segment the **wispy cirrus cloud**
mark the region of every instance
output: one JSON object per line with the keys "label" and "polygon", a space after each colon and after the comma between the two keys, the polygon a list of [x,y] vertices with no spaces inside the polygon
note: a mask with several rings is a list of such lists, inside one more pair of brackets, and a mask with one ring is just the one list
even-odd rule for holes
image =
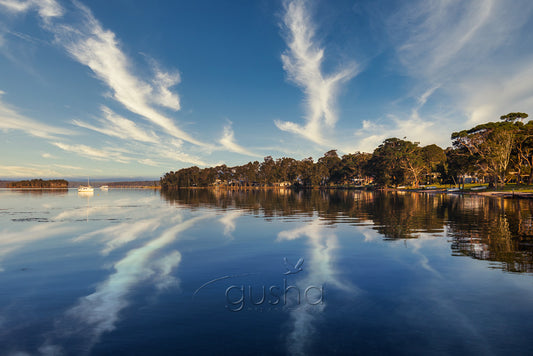
{"label": "wispy cirrus cloud", "polygon": [[179,128],[172,119],[161,113],[154,105],[159,105],[176,110],[180,109],[178,94],[171,93],[169,88],[179,82],[179,76],[158,70],[151,84],[134,75],[131,62],[121,49],[115,34],[111,31],[104,29],[88,8],[80,3],[74,2],[81,20],[75,27],[70,25],[51,25],[45,27],[54,34],[56,43],[64,48],[72,58],[91,69],[95,76],[110,88],[112,98],[124,106],[128,110],[161,127],[170,135],[195,145],[206,147],[208,145],[197,140]]}
{"label": "wispy cirrus cloud", "polygon": [[0,130],[10,131],[11,130],[19,130],[36,137],[48,139],[54,139],[61,135],[71,135],[75,133],[71,130],[57,127],[45,124],[20,114],[17,109],[3,102],[2,99],[3,91],[0,91]]}
{"label": "wispy cirrus cloud", "polygon": [[[180,82],[179,72],[168,72],[161,69],[160,65],[152,60],[154,78],[149,81],[145,81],[134,74],[131,61],[122,50],[116,35],[112,31],[104,29],[100,23],[86,6],[74,0],[75,14],[79,19],[75,25],[49,21],[45,21],[43,27],[54,35],[56,44],[64,48],[71,57],[80,63],[90,68],[97,78],[110,88],[112,98],[121,104],[130,111],[159,126],[172,136],[198,146],[209,147],[210,145],[195,139],[178,127],[171,118],[163,114],[154,105],[177,111],[181,109],[179,96],[169,89]],[[64,13],[63,9],[55,0],[31,1],[24,2],[9,0],[0,0],[0,5],[15,13],[20,13],[35,9],[43,19],[49,19],[61,17]]]}
{"label": "wispy cirrus cloud", "polygon": [[154,153],[158,156],[162,158],[166,158],[168,160],[175,161],[179,161],[189,163],[200,166],[208,166],[208,163],[198,156],[187,153],[179,149],[172,149],[171,147],[167,148],[154,148]]}
{"label": "wispy cirrus cloud", "polygon": [[117,137],[123,139],[131,139],[143,142],[158,143],[161,141],[154,132],[146,129],[141,129],[136,123],[117,114],[107,107],[103,106],[101,109],[104,116],[98,120],[103,126],[97,126],[78,120],[73,120],[73,123],[78,126],[98,132],[110,136]]}
{"label": "wispy cirrus cloud", "polygon": [[[389,114],[384,117],[365,121],[362,128],[356,131],[355,136],[360,139],[359,147],[365,149],[373,147],[384,138],[396,136],[427,143],[432,141],[445,147],[451,144],[449,133],[483,122],[496,120],[503,114],[513,111],[533,111],[533,82],[522,79],[529,77],[533,72],[533,59],[530,54],[533,47],[529,38],[530,31],[526,27],[533,12],[533,3],[526,1],[507,2],[494,0],[475,0],[471,1],[415,1],[404,5],[385,19],[383,24],[399,63],[397,71],[413,80],[412,90],[403,101],[412,103],[403,108],[393,106]],[[446,136],[441,134],[443,122],[448,127]]]}
{"label": "wispy cirrus cloud", "polygon": [[315,39],[315,27],[308,10],[308,3],[304,0],[293,0],[284,2],[285,13],[283,19],[283,24],[288,48],[282,55],[283,68],[287,73],[288,79],[301,88],[306,96],[306,108],[305,125],[284,121],[276,120],[275,124],[281,130],[298,134],[315,143],[323,145],[327,142],[323,135],[325,129],[334,127],[337,120],[335,101],[341,84],[353,78],[357,73],[356,67],[354,63],[338,69],[330,74],[324,74],[322,67],[324,59],[324,50]]}
{"label": "wispy cirrus cloud", "polygon": [[[173,162],[178,161],[203,166],[208,164],[196,156],[183,151],[183,141],[165,136],[161,138],[152,131],[146,128],[140,126],[136,123],[117,114],[108,108],[104,106],[102,110],[104,116],[98,120],[102,125],[98,126],[79,120],[73,120],[73,124],[85,128],[113,137],[117,137],[126,141],[125,145],[120,148],[114,147],[112,150],[123,154],[122,161],[130,161],[134,160],[141,164],[149,166],[161,166],[163,161],[168,161]],[[76,148],[68,147],[63,149],[93,158],[102,160],[103,154],[107,154],[109,150],[95,149],[86,146]],[[111,159],[116,156],[111,155],[107,158]],[[145,157],[148,152],[150,157]]]}
{"label": "wispy cirrus cloud", "polygon": [[[42,27],[53,35],[55,45],[64,50],[71,58],[90,69],[96,78],[109,88],[107,96],[122,105],[131,115],[118,115],[106,105],[102,107],[102,117],[94,121],[80,118],[72,121],[74,125],[112,137],[128,141],[129,152],[119,155],[115,152],[106,158],[109,150],[78,144],[74,145],[58,142],[57,137],[45,134],[50,130],[39,129],[31,131],[41,137],[55,140],[52,143],[66,151],[97,160],[115,160],[121,162],[134,161],[130,157],[135,157],[135,162],[151,166],[158,166],[167,162],[185,162],[205,166],[205,160],[187,152],[182,146],[184,142],[198,146],[199,153],[205,154],[215,150],[229,151],[251,156],[258,156],[236,142],[231,126],[226,126],[222,137],[217,144],[204,143],[180,129],[173,118],[165,114],[164,110],[180,111],[181,107],[180,97],[172,88],[181,81],[179,72],[175,70],[166,70],[155,60],[143,53],[151,67],[152,77],[147,79],[136,74],[133,61],[126,55],[115,33],[105,28],[93,15],[89,8],[76,1],[68,10],[68,17],[62,17],[67,12],[55,0],[18,2],[5,0],[0,3],[12,13],[22,13],[33,10],[38,12],[43,20]],[[140,125],[138,117],[147,121],[149,125]],[[24,125],[30,129],[37,125]],[[158,149],[162,145],[168,148],[164,150]],[[150,127],[157,128],[157,134]],[[134,148],[131,141],[137,141]]]}
{"label": "wispy cirrus cloud", "polygon": [[436,117],[421,117],[420,111],[434,92],[440,88],[440,85],[434,85],[415,98],[415,103],[410,113],[401,116],[393,114],[388,114],[384,120],[375,121],[369,120],[363,120],[362,127],[355,132],[356,144],[352,147],[346,147],[343,151],[362,151],[371,152],[386,139],[392,137],[407,138],[421,143],[422,145],[434,143],[446,148],[449,144],[449,135],[442,135],[442,130],[439,130],[439,125],[443,123]]}
{"label": "wispy cirrus cloud", "polygon": [[228,124],[224,128],[222,137],[219,142],[223,147],[229,151],[237,153],[244,155],[255,157],[260,157],[260,155],[254,153],[245,148],[237,143],[234,136],[234,132],[232,128],[232,122],[228,120]]}
{"label": "wispy cirrus cloud", "polygon": [[481,60],[480,56],[484,56],[502,44],[511,28],[505,25],[491,26],[499,6],[495,0],[475,0],[466,2],[458,1],[441,2],[437,1],[420,1],[404,6],[389,18],[388,23],[390,34],[395,41],[399,60],[409,71],[412,75],[431,80],[437,79],[444,80],[450,73],[463,71]]}
{"label": "wispy cirrus cloud", "polygon": [[0,176],[3,177],[17,178],[30,177],[60,177],[65,175],[61,172],[48,166],[33,166],[35,165],[24,166],[6,165],[2,164],[0,167]]}
{"label": "wispy cirrus cloud", "polygon": [[121,163],[129,163],[133,158],[125,156],[120,152],[113,149],[102,149],[96,148],[81,144],[75,144],[73,145],[60,142],[53,142],[52,144],[61,149],[65,151],[70,152],[76,153],[82,156],[93,159],[107,161],[113,161]]}
{"label": "wispy cirrus cloud", "polygon": [[387,138],[394,137],[405,138],[419,142],[423,145],[434,143],[446,147],[449,140],[449,135],[442,135],[442,130],[439,126],[440,123],[436,120],[434,121],[412,116],[405,118],[391,114],[388,114],[385,119],[380,121],[364,120],[361,128],[355,132],[354,136],[356,140],[356,144],[343,149],[345,151],[351,152],[356,151],[371,152]]}
{"label": "wispy cirrus cloud", "polygon": [[[399,64],[395,70],[412,81],[411,89],[397,102],[389,104],[388,112],[380,117],[363,120],[361,129],[355,130],[356,150],[372,150],[384,139],[390,137],[402,137],[425,144],[436,143],[443,147],[451,145],[450,133],[482,122],[498,120],[499,116],[511,111],[527,111],[533,109],[533,83],[519,79],[533,74],[533,59],[529,53],[533,47],[527,37],[530,32],[524,27],[533,12],[533,4],[527,1],[517,1],[511,6],[503,1],[491,0],[476,0],[472,1],[416,1],[401,6],[394,12],[383,17],[383,25]],[[444,124],[446,134],[442,134]]]}
{"label": "wispy cirrus cloud", "polygon": [[34,8],[36,9],[43,20],[47,20],[51,18],[58,17],[62,16],[64,12],[63,8],[54,0],[28,0],[24,1],[16,0],[0,0],[0,6],[2,6],[8,10],[14,13],[26,12],[27,11]]}
{"label": "wispy cirrus cloud", "polygon": [[179,72],[170,72],[162,70],[155,60],[151,60],[154,73],[154,79],[151,81],[154,88],[153,102],[157,104],[170,109],[177,111],[181,109],[180,99],[178,95],[170,90],[170,88],[180,83],[181,79]]}

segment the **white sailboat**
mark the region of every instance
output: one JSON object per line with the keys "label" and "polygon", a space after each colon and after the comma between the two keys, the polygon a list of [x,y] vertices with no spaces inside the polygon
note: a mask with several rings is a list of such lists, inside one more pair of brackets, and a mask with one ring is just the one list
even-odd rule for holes
{"label": "white sailboat", "polygon": [[87,186],[81,185],[78,188],[78,192],[84,192],[82,193],[90,192],[94,192],[94,189],[91,185],[90,187],[89,179],[88,177],[88,182]]}

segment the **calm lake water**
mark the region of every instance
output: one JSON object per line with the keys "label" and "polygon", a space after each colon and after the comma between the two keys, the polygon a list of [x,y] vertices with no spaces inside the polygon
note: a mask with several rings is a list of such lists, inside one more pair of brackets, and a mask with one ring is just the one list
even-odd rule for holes
{"label": "calm lake water", "polygon": [[0,190],[0,355],[212,355],[219,354],[252,355],[399,354],[419,355],[448,354],[533,355],[533,201],[455,195],[355,192],[293,192],[289,191],[221,192],[195,189],[168,194],[147,190],[100,190],[89,196],[70,191],[22,191]]}

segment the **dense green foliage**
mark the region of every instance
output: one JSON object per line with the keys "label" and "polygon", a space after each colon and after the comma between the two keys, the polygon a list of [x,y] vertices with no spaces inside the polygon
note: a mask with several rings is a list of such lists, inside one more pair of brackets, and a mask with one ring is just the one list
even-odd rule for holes
{"label": "dense green foliage", "polygon": [[61,179],[51,180],[34,179],[30,180],[26,180],[14,182],[9,183],[8,187],[13,188],[68,188],[68,181]]}
{"label": "dense green foliage", "polygon": [[300,160],[285,157],[274,160],[271,156],[265,157],[263,162],[250,162],[242,166],[230,167],[223,165],[201,169],[197,167],[185,168],[175,172],[166,173],[161,180],[161,188],[198,187],[205,187],[215,185],[240,186],[250,187],[255,186],[270,186],[278,184],[305,186],[322,186],[330,184],[344,184],[353,183],[355,179],[368,180],[366,173],[366,164],[372,155],[365,153],[350,154],[339,157],[336,150],[330,150],[315,163],[311,157]]}
{"label": "dense green foliage", "polygon": [[274,160],[271,156],[265,157],[263,162],[250,162],[241,166],[230,167],[223,165],[201,169],[197,167],[186,168],[167,173],[161,179],[161,188],[168,189],[187,187],[228,186],[249,187],[283,186],[306,187],[318,187],[374,184],[378,186],[399,186],[406,185],[417,187],[421,184],[462,184],[467,179],[499,185],[511,180],[520,183],[526,178],[529,184],[533,183],[533,121],[523,122],[529,115],[517,112],[501,116],[501,121],[486,123],[452,134],[453,146],[445,150],[434,144],[420,147],[419,143],[397,138],[389,138],[376,148],[372,154],[357,152],[339,157],[335,149],[327,152],[315,162],[312,157],[297,160],[285,157]]}

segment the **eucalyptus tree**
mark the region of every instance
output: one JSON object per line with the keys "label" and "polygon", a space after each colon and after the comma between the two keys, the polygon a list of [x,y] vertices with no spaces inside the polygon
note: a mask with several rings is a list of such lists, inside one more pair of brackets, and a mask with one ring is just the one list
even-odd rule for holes
{"label": "eucalyptus tree", "polygon": [[413,142],[396,138],[389,138],[384,141],[374,152],[369,162],[369,168],[373,175],[377,183],[383,185],[392,184],[397,186],[406,182],[410,181],[411,185],[417,187],[423,174],[426,170],[421,150],[417,142]]}
{"label": "eucalyptus tree", "polygon": [[338,182],[340,179],[340,168],[341,160],[336,151],[338,150],[331,150],[326,152],[323,157],[319,158],[317,162],[316,172],[319,176],[319,180],[321,184],[325,184],[331,182]]}
{"label": "eucalyptus tree", "polygon": [[314,165],[312,156],[298,161],[297,165],[297,169],[298,177],[300,181],[303,186],[310,186],[315,183],[314,176]]}
{"label": "eucalyptus tree", "polygon": [[507,171],[518,131],[517,125],[510,121],[502,122],[491,122],[475,126],[476,127],[470,129],[452,133],[453,147],[459,149],[465,149],[474,159],[476,165],[483,174],[487,175],[491,178],[491,182],[504,184]]}
{"label": "eucalyptus tree", "polygon": [[522,177],[525,172],[529,175],[528,183],[533,184],[533,176],[532,172],[533,162],[533,120],[526,123],[522,121],[528,117],[527,113],[516,112],[501,116],[500,119],[512,123],[516,126],[517,131],[515,138],[515,144],[513,150],[511,159],[513,162],[517,171],[517,177],[519,184],[522,180]]}
{"label": "eucalyptus tree", "polygon": [[354,178],[361,179],[368,176],[367,169],[367,165],[373,154],[362,152],[354,152],[356,153],[343,155],[341,159],[341,169],[340,174],[343,181],[353,180]]}

